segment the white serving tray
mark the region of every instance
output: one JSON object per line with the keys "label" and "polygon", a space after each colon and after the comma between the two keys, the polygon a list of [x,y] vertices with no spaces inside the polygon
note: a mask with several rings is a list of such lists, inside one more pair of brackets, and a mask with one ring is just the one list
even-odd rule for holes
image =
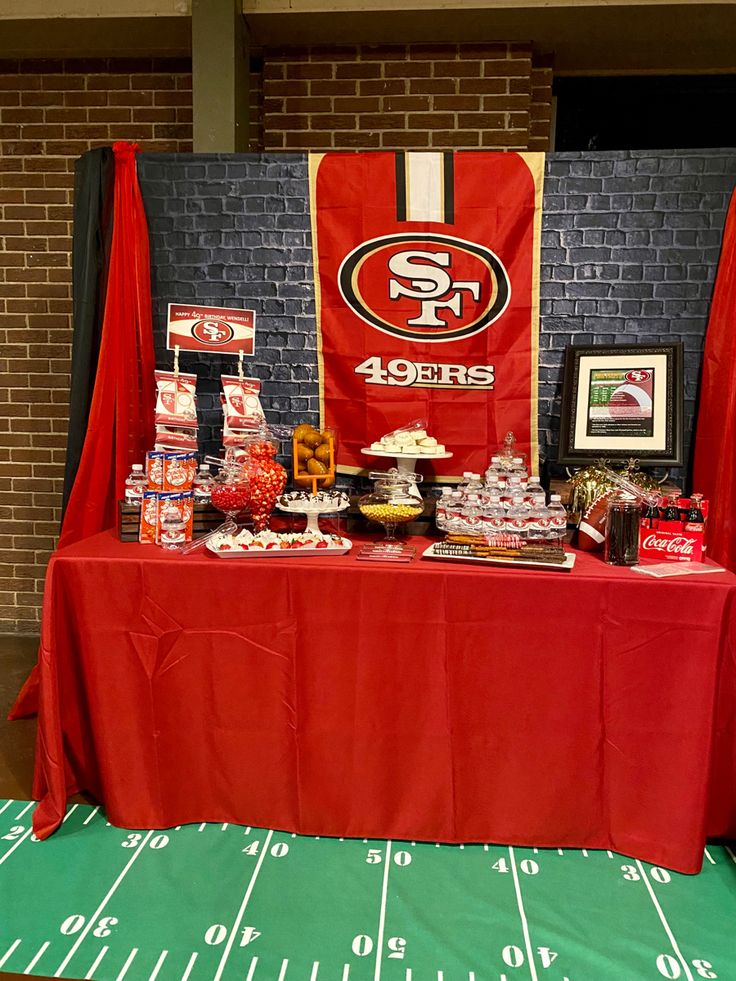
{"label": "white serving tray", "polygon": [[208,550],[221,559],[233,559],[291,557],[309,557],[333,555],[337,556],[345,554],[351,550],[352,542],[344,537],[345,546],[328,546],[324,548],[311,548],[305,547],[297,549],[231,549],[220,551],[214,547],[210,541],[205,544]]}
{"label": "white serving tray", "polygon": [[561,563],[555,563],[539,561],[490,557],[460,556],[435,553],[435,542],[423,552],[421,557],[439,561],[458,562],[509,567],[540,568],[566,572],[571,570],[575,565],[576,557],[575,553],[565,553],[565,561]]}
{"label": "white serving tray", "polygon": [[384,451],[375,450],[369,448],[361,448],[362,453],[368,456],[401,459],[430,460],[442,460],[452,458],[453,452],[433,453],[435,454],[423,453],[408,453]]}

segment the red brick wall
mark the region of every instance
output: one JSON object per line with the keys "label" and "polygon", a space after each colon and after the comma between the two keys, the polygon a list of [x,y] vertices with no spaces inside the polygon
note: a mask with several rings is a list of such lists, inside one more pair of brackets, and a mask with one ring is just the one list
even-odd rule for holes
{"label": "red brick wall", "polygon": [[552,87],[553,73],[551,67],[536,66],[532,69],[531,82],[530,122],[528,150],[546,151],[551,149],[552,101]]}
{"label": "red brick wall", "polygon": [[46,564],[57,534],[65,455],[71,335],[70,254],[74,160],[87,149],[119,140],[139,140],[146,150],[191,151],[191,77],[186,63],[145,61],[0,62],[0,360],[0,630],[36,631]]}
{"label": "red brick wall", "polygon": [[[470,45],[363,46],[356,48],[309,48],[301,50],[266,51],[264,66],[264,129],[266,150],[297,150],[339,148],[492,148],[525,149],[529,147],[532,91],[532,51],[529,45],[498,43]],[[543,98],[540,83],[537,96]]]}
{"label": "red brick wall", "polygon": [[[58,529],[65,454],[71,338],[70,254],[74,160],[87,149],[121,140],[136,140],[145,151],[185,152],[191,150],[191,74],[186,60],[96,60],[0,62],[0,314],[0,613],[0,631],[37,631],[45,569]],[[267,51],[251,61],[251,150],[304,150],[330,148],[544,148],[549,128],[551,70],[533,66],[531,47],[517,44],[427,45]]]}

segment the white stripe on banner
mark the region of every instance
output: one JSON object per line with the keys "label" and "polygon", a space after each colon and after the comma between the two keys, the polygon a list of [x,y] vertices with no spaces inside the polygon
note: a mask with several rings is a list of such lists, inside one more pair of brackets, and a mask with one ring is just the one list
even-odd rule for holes
{"label": "white stripe on banner", "polygon": [[406,200],[408,221],[427,221],[444,222],[444,154],[437,152],[407,152],[405,156],[406,164]]}

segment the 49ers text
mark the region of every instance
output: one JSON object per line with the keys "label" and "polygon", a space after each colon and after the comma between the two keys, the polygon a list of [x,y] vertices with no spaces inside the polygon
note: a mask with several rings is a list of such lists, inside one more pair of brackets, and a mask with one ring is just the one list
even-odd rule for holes
{"label": "49ers text", "polygon": [[450,363],[433,363],[415,362],[402,358],[394,358],[385,363],[380,356],[371,356],[356,366],[353,372],[365,376],[365,383],[371,385],[381,385],[407,387],[448,387],[493,389],[495,381],[495,365],[466,365]]}

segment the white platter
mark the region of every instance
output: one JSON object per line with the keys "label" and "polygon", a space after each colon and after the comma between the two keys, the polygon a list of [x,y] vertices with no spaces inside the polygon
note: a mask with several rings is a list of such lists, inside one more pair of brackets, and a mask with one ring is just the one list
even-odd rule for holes
{"label": "white platter", "polygon": [[446,452],[437,454],[421,453],[410,453],[392,452],[373,450],[369,448],[362,448],[361,451],[365,455],[377,457],[404,459],[429,460],[446,459],[453,457],[453,452]]}
{"label": "white platter", "polygon": [[227,559],[293,557],[337,556],[344,555],[352,549],[352,542],[344,537],[345,546],[329,546],[325,548],[315,548],[305,547],[297,549],[230,549],[222,551],[213,547],[211,542],[205,543],[208,550],[221,559]]}
{"label": "white platter", "polygon": [[574,553],[566,552],[564,563],[557,563],[529,560],[488,557],[463,556],[434,553],[436,543],[432,543],[424,552],[421,557],[441,561],[470,563],[488,566],[491,565],[496,566],[550,569],[565,572],[570,571],[575,565],[576,557]]}

